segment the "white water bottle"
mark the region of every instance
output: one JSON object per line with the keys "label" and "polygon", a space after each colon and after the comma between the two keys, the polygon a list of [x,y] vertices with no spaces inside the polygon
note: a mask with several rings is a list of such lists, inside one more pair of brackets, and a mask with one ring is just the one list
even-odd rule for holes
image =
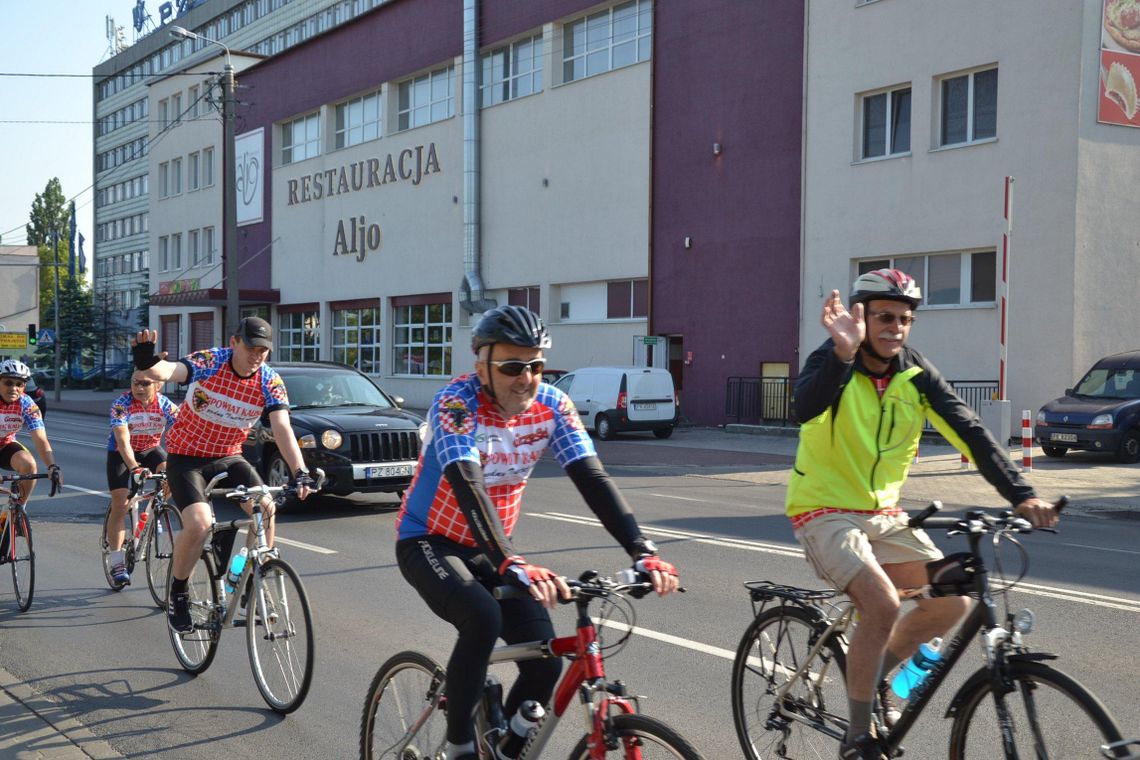
{"label": "white water bottle", "polygon": [[248,548],[243,546],[240,550],[232,559],[225,582],[225,588],[227,593],[233,593],[246,564],[248,556]]}
{"label": "white water bottle", "polygon": [[507,758],[516,758],[524,746],[530,732],[544,716],[545,710],[539,702],[532,700],[527,700],[522,703],[516,713],[510,720],[509,729],[504,735],[498,747],[501,756]]}

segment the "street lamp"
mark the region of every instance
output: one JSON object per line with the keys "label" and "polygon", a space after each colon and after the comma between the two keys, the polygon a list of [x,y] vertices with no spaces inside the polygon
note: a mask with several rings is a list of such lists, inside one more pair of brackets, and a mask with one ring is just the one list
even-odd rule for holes
{"label": "street lamp", "polygon": [[240,304],[238,278],[238,266],[236,222],[236,185],[234,179],[234,147],[235,143],[234,124],[236,98],[234,70],[230,58],[230,49],[221,42],[190,31],[180,26],[171,26],[170,36],[176,39],[201,39],[208,43],[220,46],[225,52],[225,62],[222,77],[223,93],[222,106],[223,128],[223,163],[222,172],[223,194],[223,256],[226,297],[225,318],[229,328],[222,337],[236,333],[239,318]]}

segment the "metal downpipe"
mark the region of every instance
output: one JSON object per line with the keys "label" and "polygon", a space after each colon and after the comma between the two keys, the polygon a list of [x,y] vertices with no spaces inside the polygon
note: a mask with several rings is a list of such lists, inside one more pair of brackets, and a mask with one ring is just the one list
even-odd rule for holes
{"label": "metal downpipe", "polygon": [[462,70],[463,134],[463,209],[464,231],[464,262],[465,274],[460,286],[460,305],[467,313],[481,313],[495,307],[498,303],[493,299],[487,299],[481,273],[481,255],[480,222],[481,215],[480,184],[479,90],[478,83],[479,63],[478,16],[478,0],[464,0],[463,13],[463,55]]}

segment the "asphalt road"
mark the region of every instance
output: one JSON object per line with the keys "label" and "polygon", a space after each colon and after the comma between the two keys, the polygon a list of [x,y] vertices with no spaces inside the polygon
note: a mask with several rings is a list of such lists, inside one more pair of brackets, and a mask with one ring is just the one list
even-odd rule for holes
{"label": "asphalt road", "polygon": [[[105,424],[96,418],[57,412],[48,417],[49,433],[69,483],[63,495],[49,501],[42,487],[31,502],[37,555],[36,599],[28,614],[17,613],[6,574],[0,573],[0,664],[128,757],[211,758],[257,753],[302,758],[356,756],[361,708],[371,677],[382,661],[401,649],[416,648],[445,661],[453,633],[432,615],[399,574],[392,555],[395,498],[320,501],[283,514],[278,532],[283,554],[301,573],[313,605],[317,633],[317,665],[313,688],[301,710],[283,719],[265,707],[251,678],[242,631],[226,631],[215,664],[197,679],[182,672],[174,658],[161,614],[153,607],[142,576],[121,594],[109,591],[101,573],[97,537],[105,505]],[[782,489],[736,480],[700,476],[705,458],[722,469],[783,465],[779,456],[667,446],[650,437],[630,437],[598,445],[645,530],[680,569],[689,593],[664,600],[651,597],[636,603],[638,630],[621,653],[606,661],[608,671],[645,697],[641,710],[676,726],[709,758],[739,757],[729,702],[730,659],[751,614],[741,581],[760,578],[818,587],[783,518]],[[1009,594],[1014,610],[1027,605],[1037,614],[1037,630],[1029,637],[1033,648],[1059,654],[1058,666],[1092,688],[1112,709],[1126,733],[1140,734],[1139,668],[1133,656],[1140,616],[1140,522],[1075,516],[1065,521],[1061,535],[1037,534],[1024,538],[1033,562],[1020,590]],[[515,541],[527,557],[571,576],[591,567],[607,572],[621,568],[625,556],[596,522],[556,466],[544,460],[530,483]],[[907,744],[909,758],[944,756],[949,723],[942,718],[953,688],[981,663],[981,651],[973,647],[944,685]],[[578,712],[569,711],[548,756],[564,756],[580,734]],[[562,608],[555,617],[559,632],[572,630],[572,611]],[[963,548],[951,539],[935,536],[948,551]]]}

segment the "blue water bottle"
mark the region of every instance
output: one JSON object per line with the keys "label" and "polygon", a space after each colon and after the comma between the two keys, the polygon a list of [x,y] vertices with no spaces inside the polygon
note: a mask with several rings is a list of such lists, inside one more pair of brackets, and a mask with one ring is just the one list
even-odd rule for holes
{"label": "blue water bottle", "polygon": [[921,644],[916,652],[900,669],[892,681],[892,689],[897,696],[902,699],[908,699],[912,691],[926,678],[930,671],[941,658],[939,650],[943,641],[939,638],[935,638],[929,643]]}
{"label": "blue water bottle", "polygon": [[226,593],[233,594],[236,585],[240,579],[246,563],[248,555],[248,548],[243,546],[240,550],[232,559],[225,582]]}

